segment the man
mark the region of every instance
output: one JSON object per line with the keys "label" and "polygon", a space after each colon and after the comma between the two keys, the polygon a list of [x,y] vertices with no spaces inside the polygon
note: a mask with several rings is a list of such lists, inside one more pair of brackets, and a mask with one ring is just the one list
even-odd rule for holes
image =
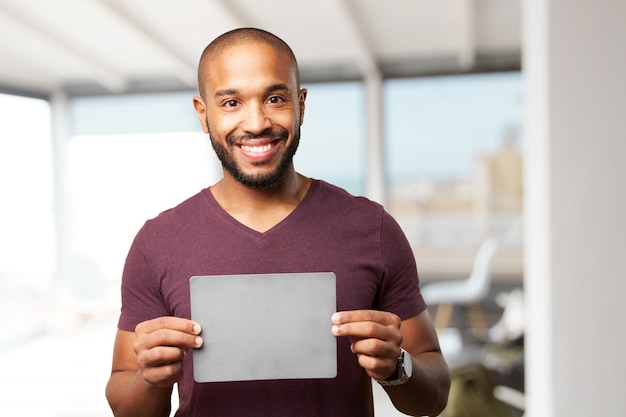
{"label": "man", "polygon": [[[380,382],[399,411],[412,415],[437,415],[446,405],[450,378],[427,310],[419,292],[416,267],[409,245],[397,224],[378,204],[351,195],[324,182],[304,177],[295,171],[292,160],[299,143],[307,91],[300,88],[296,58],[285,42],[264,31],[248,28],[231,31],[217,38],[205,50],[199,63],[199,96],[192,99],[204,132],[210,135],[212,145],[223,165],[224,176],[219,182],[145,224],[134,240],[123,271],[122,310],[115,345],[112,371],[106,394],[115,416],[168,416],[173,385],[178,382],[179,398],[178,416],[373,416],[371,378]],[[334,271],[337,278],[337,311],[329,321],[329,328],[338,340],[338,377],[327,379],[194,383],[190,350],[202,346],[202,328],[190,320],[189,277],[196,275],[216,275],[257,273],[314,272]]]}

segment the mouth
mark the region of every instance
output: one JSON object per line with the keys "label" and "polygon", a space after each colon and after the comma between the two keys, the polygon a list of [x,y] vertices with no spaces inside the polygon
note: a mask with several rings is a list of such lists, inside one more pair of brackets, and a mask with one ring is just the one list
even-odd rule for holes
{"label": "mouth", "polygon": [[248,141],[244,143],[239,143],[235,146],[239,148],[242,155],[255,163],[262,163],[270,160],[277,151],[280,140],[273,140],[269,142],[266,140],[260,140],[258,141],[254,140],[252,141]]}
{"label": "mouth", "polygon": [[262,163],[270,160],[278,151],[280,143],[286,141],[288,136],[288,132],[283,130],[273,132],[268,130],[259,135],[252,135],[232,136],[227,138],[227,142],[239,150],[244,157],[256,163]]}
{"label": "mouth", "polygon": [[257,154],[261,154],[267,152],[273,148],[274,144],[275,143],[268,143],[264,145],[258,145],[240,144],[239,146],[244,152],[248,153]]}

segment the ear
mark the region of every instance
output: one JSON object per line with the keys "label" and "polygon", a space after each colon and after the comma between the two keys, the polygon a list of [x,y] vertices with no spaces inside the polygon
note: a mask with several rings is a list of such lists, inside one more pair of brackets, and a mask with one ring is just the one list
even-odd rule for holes
{"label": "ear", "polygon": [[194,107],[199,119],[203,132],[208,134],[209,132],[207,123],[206,110],[206,106],[202,97],[198,96],[193,96],[193,103]]}
{"label": "ear", "polygon": [[302,125],[303,124],[305,108],[305,103],[307,95],[307,89],[301,89],[298,96],[300,117],[300,125]]}

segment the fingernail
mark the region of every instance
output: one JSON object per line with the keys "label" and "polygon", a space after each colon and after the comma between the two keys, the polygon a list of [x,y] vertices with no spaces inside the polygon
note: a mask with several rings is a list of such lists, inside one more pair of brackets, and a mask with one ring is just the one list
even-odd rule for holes
{"label": "fingernail", "polygon": [[203,339],[200,337],[196,337],[195,340],[195,345],[198,347],[202,346],[203,342]]}
{"label": "fingernail", "polygon": [[199,324],[194,324],[193,328],[193,332],[197,334],[199,334],[201,332],[201,328]]}
{"label": "fingernail", "polygon": [[339,327],[337,325],[333,325],[332,328],[332,333],[336,335],[339,333]]}

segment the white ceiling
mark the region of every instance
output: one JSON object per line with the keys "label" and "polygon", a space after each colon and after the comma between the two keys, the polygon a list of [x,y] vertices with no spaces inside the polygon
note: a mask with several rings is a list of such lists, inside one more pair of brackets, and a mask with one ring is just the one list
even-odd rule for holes
{"label": "white ceiling", "polygon": [[303,81],[327,81],[359,78],[371,71],[386,77],[457,72],[520,69],[521,13],[520,0],[176,0],[0,0],[0,90],[44,96],[56,90],[64,90],[70,94],[94,94],[195,88],[195,72],[198,58],[206,44],[219,34],[238,26],[254,26],[266,29],[280,36],[292,46],[300,64]]}

